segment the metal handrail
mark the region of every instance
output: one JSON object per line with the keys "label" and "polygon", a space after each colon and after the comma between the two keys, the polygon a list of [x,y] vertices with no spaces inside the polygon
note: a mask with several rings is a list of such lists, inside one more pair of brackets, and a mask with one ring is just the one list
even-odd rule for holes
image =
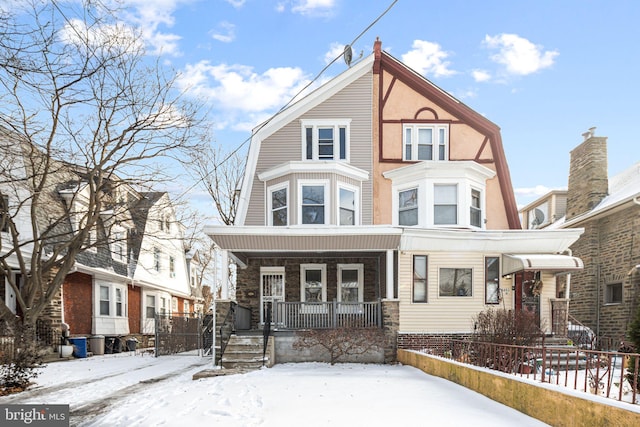
{"label": "metal handrail", "polygon": [[263,351],[262,364],[264,367],[265,363],[266,353],[267,349],[269,336],[271,335],[272,311],[272,307],[271,303],[267,303],[265,306],[264,320],[263,333]]}
{"label": "metal handrail", "polygon": [[[220,353],[218,362],[222,365],[222,359],[228,343],[232,334],[235,333],[235,308],[236,304],[235,302],[231,302],[229,310],[219,328],[220,338]],[[229,333],[225,333],[226,330]]]}

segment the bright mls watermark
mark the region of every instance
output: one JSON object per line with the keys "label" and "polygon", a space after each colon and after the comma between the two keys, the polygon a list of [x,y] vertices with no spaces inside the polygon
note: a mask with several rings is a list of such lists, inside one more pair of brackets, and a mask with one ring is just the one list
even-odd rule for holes
{"label": "bright mls watermark", "polygon": [[0,426],[35,426],[58,427],[69,427],[69,405],[42,405],[20,404],[11,404],[9,405],[0,405]]}

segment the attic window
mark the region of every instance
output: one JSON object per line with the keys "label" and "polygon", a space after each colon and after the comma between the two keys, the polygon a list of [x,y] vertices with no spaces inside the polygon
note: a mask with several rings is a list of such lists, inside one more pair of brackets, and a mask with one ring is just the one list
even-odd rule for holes
{"label": "attic window", "polygon": [[403,126],[403,159],[408,161],[423,160],[434,160],[443,161],[448,159],[449,127],[445,124],[412,124]]}
{"label": "attic window", "polygon": [[349,146],[350,120],[302,120],[302,159],[308,161],[334,160],[349,161]]}

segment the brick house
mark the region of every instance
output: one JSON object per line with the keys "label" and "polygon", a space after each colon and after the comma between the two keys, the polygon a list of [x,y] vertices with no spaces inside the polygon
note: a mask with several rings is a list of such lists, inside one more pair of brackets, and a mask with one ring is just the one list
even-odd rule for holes
{"label": "brick house", "polygon": [[[253,130],[236,222],[234,226],[210,226],[204,231],[237,265],[236,302],[250,311],[250,329],[260,329],[267,321],[271,309],[277,361],[299,360],[291,350],[292,333],[300,329],[339,327],[354,324],[382,327],[390,340],[383,360],[393,360],[395,348],[421,348],[431,339],[446,336],[471,336],[475,315],[492,306],[534,311],[544,332],[551,333],[552,316],[551,301],[555,296],[555,286],[541,285],[554,282],[555,275],[582,269],[581,260],[564,253],[583,230],[522,230],[498,127],[381,49],[381,41],[375,41],[373,53]],[[532,295],[533,283],[539,286]]]}
{"label": "brick house", "polygon": [[613,177],[608,177],[607,158],[607,138],[595,136],[593,128],[583,135],[585,140],[571,151],[569,175],[566,204],[566,217],[559,226],[565,229],[579,227],[584,229],[584,234],[570,248],[573,254],[584,261],[584,270],[573,273],[570,284],[559,289],[560,295],[568,293],[570,297],[570,314],[578,321],[594,330],[599,337],[612,339],[617,346],[624,337],[637,308],[640,295],[640,161]]}
{"label": "brick house", "polygon": [[[95,227],[90,230],[83,250],[76,256],[74,265],[65,279],[59,292],[40,318],[49,323],[59,335],[61,322],[69,324],[72,336],[85,336],[100,335],[117,337],[138,336],[144,343],[153,332],[153,313],[173,313],[192,312],[196,302],[200,299],[190,286],[182,229],[167,193],[139,193],[128,184],[112,176],[109,190],[104,193],[104,208],[100,213]],[[51,224],[55,224],[54,238],[46,241],[46,250],[51,251],[57,245],[64,246],[65,236],[75,235],[82,226],[88,210],[88,187],[82,168],[69,164],[55,162],[49,185],[42,192],[41,208],[36,210],[36,216],[32,218],[30,212],[30,188],[23,177],[29,174],[21,149],[19,142],[21,137],[1,128],[2,155],[3,182],[0,187],[3,203],[3,227],[1,231],[2,257],[11,270],[6,273],[21,288],[20,265],[11,251],[9,221],[16,226],[18,236],[26,242],[33,240],[33,231],[42,232]],[[3,275],[0,287],[0,307],[21,316],[20,309],[16,302],[16,290]],[[23,254],[30,256],[28,244]],[[32,228],[32,219],[38,224],[38,228]]]}

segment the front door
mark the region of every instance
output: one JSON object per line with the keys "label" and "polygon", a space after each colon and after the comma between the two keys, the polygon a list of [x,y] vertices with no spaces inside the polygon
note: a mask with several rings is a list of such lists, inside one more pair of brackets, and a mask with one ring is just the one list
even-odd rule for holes
{"label": "front door", "polygon": [[527,271],[515,273],[515,283],[516,287],[515,292],[515,307],[516,311],[523,311],[535,314],[535,316],[538,326],[540,326],[540,311],[539,282],[539,272]]}
{"label": "front door", "polygon": [[273,311],[276,302],[284,302],[285,274],[284,267],[262,267],[261,269],[260,290],[261,294],[260,305],[260,323],[263,324],[265,320],[267,307],[270,306],[272,310],[272,321],[273,323],[275,313]]}

